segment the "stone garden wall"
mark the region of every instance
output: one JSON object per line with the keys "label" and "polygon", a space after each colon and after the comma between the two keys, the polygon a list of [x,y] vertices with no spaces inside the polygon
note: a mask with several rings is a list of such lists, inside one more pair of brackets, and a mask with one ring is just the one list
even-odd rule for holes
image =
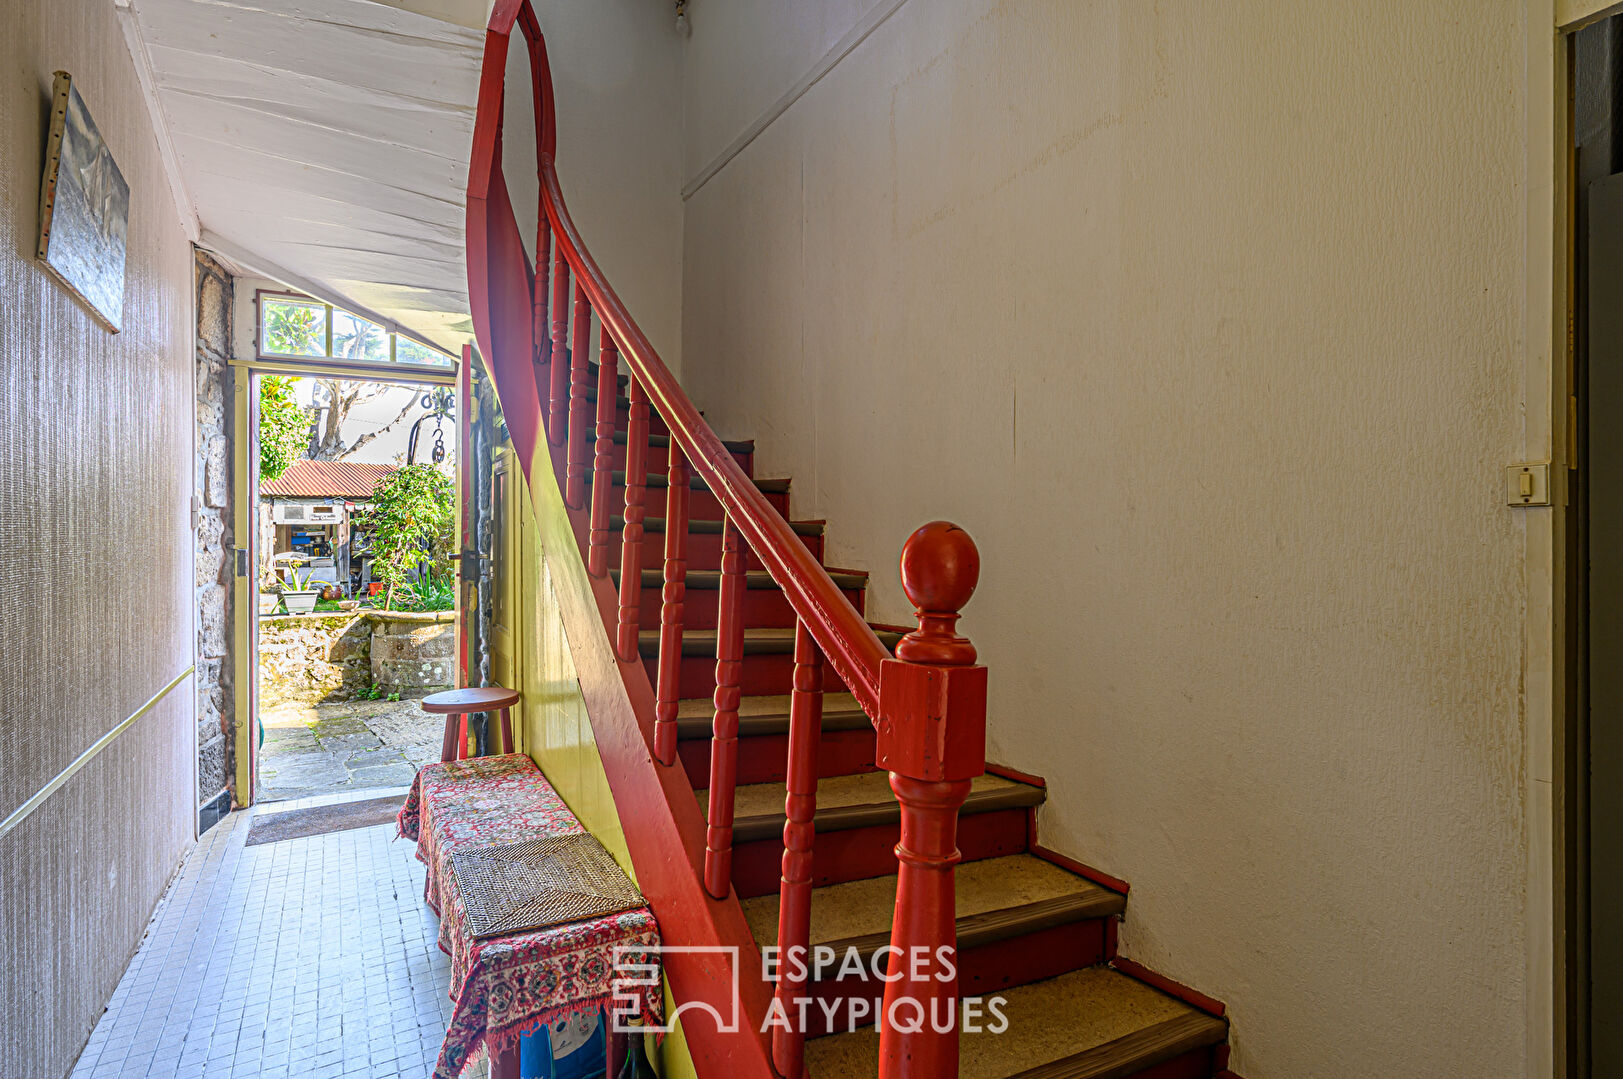
{"label": "stone garden wall", "polygon": [[359,614],[346,612],[333,614],[288,615],[261,619],[259,660],[260,704],[262,711],[287,702],[308,703],[351,700],[365,695],[372,683],[371,656],[371,624]]}

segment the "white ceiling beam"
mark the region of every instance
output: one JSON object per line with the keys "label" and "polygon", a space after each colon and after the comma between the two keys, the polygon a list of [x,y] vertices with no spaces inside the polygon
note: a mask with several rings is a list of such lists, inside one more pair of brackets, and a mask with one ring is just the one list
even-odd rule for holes
{"label": "white ceiling beam", "polygon": [[276,281],[290,289],[307,295],[376,324],[388,332],[392,332],[443,353],[447,350],[416,331],[357,303],[339,291],[289,270],[205,228],[197,242],[200,247],[247,272]]}
{"label": "white ceiling beam", "polygon": [[159,147],[164,169],[179,219],[190,241],[197,242],[201,232],[200,218],[183,175],[179,157],[172,138],[168,118],[158,96],[152,61],[142,34],[133,0],[112,0],[137,76]]}

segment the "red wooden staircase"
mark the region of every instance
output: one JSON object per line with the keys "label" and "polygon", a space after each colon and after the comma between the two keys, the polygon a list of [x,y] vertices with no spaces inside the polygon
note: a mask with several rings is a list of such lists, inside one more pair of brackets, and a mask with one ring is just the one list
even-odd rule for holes
{"label": "red wooden staircase", "polygon": [[[901,553],[903,588],[918,608],[918,627],[904,633],[864,621],[866,574],[824,567],[824,522],[794,520],[791,481],[753,476],[753,444],[721,441],[707,426],[601,275],[569,218],[554,168],[553,100],[543,37],[527,0],[500,0],[490,22],[470,178],[467,249],[475,329],[516,448],[541,508],[541,529],[587,706],[639,880],[671,945],[740,949],[741,1026],[733,1032],[708,1012],[683,1011],[684,1032],[701,1076],[1142,1077],[1210,1077],[1225,1064],[1225,1020],[1124,973],[1111,961],[1126,897],[1035,846],[1035,811],[1046,795],[1040,781],[987,773],[984,755],[986,670],[954,627],[976,584],[980,558],[966,533],[941,521],[919,528]],[[529,50],[542,204],[533,266],[515,224],[500,157],[503,79],[510,40]],[[713,955],[680,953],[666,957],[675,1000],[727,1004],[732,980]],[[760,951],[805,958],[763,976]]]}

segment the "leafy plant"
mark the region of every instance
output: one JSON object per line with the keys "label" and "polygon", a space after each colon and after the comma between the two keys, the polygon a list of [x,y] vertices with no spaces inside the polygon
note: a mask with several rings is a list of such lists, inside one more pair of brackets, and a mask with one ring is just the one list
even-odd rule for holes
{"label": "leafy plant", "polygon": [[397,702],[401,700],[401,692],[397,689],[389,694],[387,699],[392,702]]}
{"label": "leafy plant", "polygon": [[313,571],[302,576],[296,568],[289,567],[287,580],[284,586],[284,591],[318,591],[323,583],[315,578]]}
{"label": "leafy plant", "polygon": [[390,610],[396,587],[406,584],[413,570],[421,567],[425,573],[449,576],[449,557],[454,538],[453,525],[454,494],[449,478],[431,463],[403,466],[373,488],[371,511],[366,516],[364,525],[371,533],[375,575],[387,585],[383,609]]}
{"label": "leafy plant", "polygon": [[369,686],[364,695],[365,699],[372,700],[376,700],[381,699],[383,695],[381,687],[375,683]]}
{"label": "leafy plant", "polygon": [[286,355],[322,355],[325,351],[325,309],[302,303],[271,302],[266,305],[265,330],[265,345],[268,352]]}
{"label": "leafy plant", "polygon": [[453,575],[429,571],[416,580],[402,586],[397,609],[409,611],[432,612],[454,610],[456,601],[456,589]]}
{"label": "leafy plant", "polygon": [[289,376],[266,375],[259,379],[259,422],[260,476],[262,480],[273,480],[281,476],[301,455],[308,446],[311,418],[307,410],[299,405],[294,395],[294,379]]}

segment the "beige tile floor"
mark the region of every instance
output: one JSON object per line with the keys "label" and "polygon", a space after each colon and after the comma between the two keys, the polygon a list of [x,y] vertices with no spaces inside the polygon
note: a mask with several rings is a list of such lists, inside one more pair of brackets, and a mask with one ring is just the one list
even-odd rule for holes
{"label": "beige tile floor", "polygon": [[[392,794],[375,788],[234,812],[203,836],[158,905],[145,937],[82,1052],[71,1079],[243,1079],[417,1078],[430,1075],[450,1014],[448,959],[436,946],[437,919],[422,900],[424,870],[408,840],[394,840],[393,824],[243,847],[252,814]],[[479,1062],[464,1075],[483,1078],[486,1068]]]}

